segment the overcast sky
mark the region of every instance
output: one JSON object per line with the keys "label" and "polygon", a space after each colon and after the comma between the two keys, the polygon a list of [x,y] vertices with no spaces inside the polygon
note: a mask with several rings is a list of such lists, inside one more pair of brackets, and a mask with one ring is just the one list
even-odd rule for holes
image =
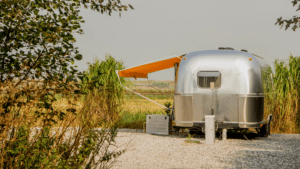
{"label": "overcast sky", "polygon": [[[87,69],[87,62],[92,62],[97,57],[101,60],[105,60],[105,55],[109,54],[118,60],[122,60],[126,68],[173,56],[192,52],[194,51],[216,49],[220,47],[231,47],[237,50],[246,49],[249,53],[253,53],[264,58],[266,62],[272,65],[275,59],[288,59],[291,53],[295,56],[300,56],[300,29],[294,33],[291,29],[286,31],[275,24],[280,15],[285,19],[289,19],[296,15],[300,15],[292,5],[291,0],[194,0],[122,0],[122,4],[130,4],[136,9],[123,12],[121,19],[116,11],[112,16],[85,9],[81,9],[81,15],[85,18],[85,23],[81,25],[85,33],[84,35],[75,35],[77,41],[75,45],[79,47],[79,51],[83,55],[83,59],[77,63],[79,71],[83,71]],[[149,74],[149,80],[174,80],[174,68]]]}

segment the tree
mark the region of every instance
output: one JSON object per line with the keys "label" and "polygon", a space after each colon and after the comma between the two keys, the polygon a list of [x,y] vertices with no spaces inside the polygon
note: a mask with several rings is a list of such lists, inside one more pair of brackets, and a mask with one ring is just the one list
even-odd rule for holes
{"label": "tree", "polygon": [[81,5],[87,8],[111,15],[112,11],[125,11],[129,8],[133,9],[132,5],[125,5],[121,4],[120,0],[35,0],[2,0],[0,4],[0,82],[10,79],[18,79],[16,86],[22,81],[26,79],[42,79],[49,80],[56,76],[62,79],[66,76],[72,77],[78,72],[73,66],[75,60],[81,60],[82,56],[73,44],[76,41],[72,33],[83,34],[83,30],[79,28],[81,23],[85,22],[79,14]]}
{"label": "tree", "polygon": [[[103,100],[96,91],[86,96],[81,109],[76,104],[76,98],[71,92],[76,90],[70,81],[78,72],[73,64],[82,58],[78,50],[73,44],[75,40],[73,33],[84,34],[79,24],[85,22],[79,14],[80,5],[109,15],[114,11],[121,12],[133,7],[129,5],[122,5],[120,0],[7,0],[0,0],[0,141],[0,168],[108,168],[113,164],[113,160],[122,154],[126,150],[116,151],[108,151],[108,147],[114,144],[116,135],[116,124],[107,124],[104,118],[107,113],[102,104]],[[55,107],[56,94],[65,94],[66,104],[64,108]],[[25,81],[29,79],[43,79],[42,85],[33,85]],[[54,135],[56,124],[64,130],[57,130]],[[67,130],[72,130],[70,137],[66,137]],[[35,133],[31,132],[37,127],[41,127]],[[80,128],[69,128],[76,125]],[[100,125],[102,130],[96,130]],[[23,85],[22,81],[27,83]]]}
{"label": "tree", "polygon": [[[295,16],[291,19],[287,20],[283,20],[282,17],[278,18],[276,23],[275,24],[275,25],[280,24],[278,25],[282,27],[281,28],[285,25],[285,30],[286,30],[290,27],[292,26],[292,30],[295,31],[297,30],[295,29],[298,29],[300,25],[300,18],[299,16]],[[300,1],[300,0],[294,0],[291,2],[293,5],[293,6],[297,5]],[[300,9],[300,3],[299,5],[296,11],[299,11]]]}
{"label": "tree", "polygon": [[[119,13],[129,8],[133,9],[132,5],[124,5],[119,0],[31,0],[2,0],[0,3],[0,93],[4,88],[6,93],[11,93],[16,92],[15,88],[28,79],[43,79],[43,89],[47,89],[43,94],[39,93],[40,99],[46,101],[48,106],[53,100],[44,98],[49,98],[49,94],[53,98],[53,91],[49,92],[49,84],[56,86],[52,88],[56,90],[63,88],[70,91],[74,89],[68,86],[68,81],[72,80],[78,72],[73,64],[75,60],[81,60],[82,56],[73,44],[76,40],[73,35],[73,33],[83,34],[83,30],[80,27],[80,23],[84,22],[83,18],[79,15],[79,10],[82,5],[86,8],[90,8],[99,12],[111,15],[112,11],[119,11]],[[17,103],[11,100],[17,100],[17,98],[33,90],[28,87],[28,91],[20,90],[12,95],[7,95],[5,101],[2,105],[2,109],[1,114],[8,114],[10,106]],[[9,80],[14,82],[8,84]],[[9,85],[9,90],[5,89]],[[31,101],[28,97],[27,101]]]}

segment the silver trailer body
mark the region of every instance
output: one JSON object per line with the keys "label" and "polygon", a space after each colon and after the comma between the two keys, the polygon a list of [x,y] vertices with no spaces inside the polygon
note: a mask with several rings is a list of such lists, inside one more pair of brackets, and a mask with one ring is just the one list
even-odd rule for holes
{"label": "silver trailer body", "polygon": [[[246,52],[231,50],[206,50],[204,51],[198,51],[187,54],[180,62],[179,67],[175,66],[175,86],[174,105],[173,118],[176,127],[204,127],[205,123],[205,115],[211,115],[213,111],[218,129],[226,128],[230,129],[247,128],[259,128],[268,121],[264,119],[264,102],[263,87],[260,64],[256,57]],[[209,82],[215,82],[215,89],[211,90],[209,87]]]}

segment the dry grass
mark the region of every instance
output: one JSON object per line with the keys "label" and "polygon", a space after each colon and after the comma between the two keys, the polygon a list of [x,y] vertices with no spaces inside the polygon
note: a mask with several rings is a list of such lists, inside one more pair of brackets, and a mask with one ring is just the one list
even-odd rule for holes
{"label": "dry grass", "polygon": [[[130,111],[134,113],[141,111],[163,111],[164,109],[164,108],[154,103],[147,100],[132,100],[128,101],[125,101],[124,111],[125,110]],[[154,100],[158,103],[164,105],[164,103],[169,102],[173,103],[173,100]]]}
{"label": "dry grass", "polygon": [[270,67],[265,67],[263,72],[264,86],[264,90],[267,94],[265,100],[265,115],[273,114],[274,118],[273,122],[271,126],[273,131],[280,133],[300,133],[300,106],[299,108],[300,100],[300,91],[299,87],[300,81],[300,57],[295,57],[291,56],[288,63],[281,61],[276,60],[275,65],[275,72],[274,75]]}
{"label": "dry grass", "polygon": [[[125,100],[123,105],[120,110],[121,110],[120,116],[121,120],[119,126],[121,128],[143,129],[143,123],[145,122],[146,118],[146,114],[165,114],[165,112],[164,108],[154,103],[144,99],[136,100],[138,99],[132,99],[130,100]],[[71,107],[68,103],[68,99],[62,98],[60,99],[54,103],[54,108],[57,110],[63,110]],[[75,127],[80,126],[82,121],[79,119],[75,119],[73,123],[69,126],[71,127]],[[162,105],[163,105],[167,102],[169,102],[173,103],[173,100],[154,100],[157,102]],[[83,101],[78,101],[76,106],[72,108],[82,109],[83,105]],[[76,117],[76,116],[72,114],[68,114],[67,118],[66,116],[66,121],[70,121]],[[63,124],[56,124],[55,127],[59,127]]]}
{"label": "dry grass", "polygon": [[[6,82],[6,84],[0,84],[0,89],[5,89],[6,94],[0,96],[0,110],[1,114],[0,119],[0,136],[1,140],[0,147],[0,168],[52,168],[56,167],[67,168],[78,168],[89,165],[92,168],[106,168],[112,165],[115,159],[122,154],[125,150],[118,150],[111,152],[107,152],[107,149],[114,144],[116,135],[116,129],[119,118],[119,109],[117,105],[112,105],[108,99],[111,94],[107,92],[92,91],[85,96],[84,100],[76,98],[70,94],[71,85],[61,93],[66,96],[55,101],[56,90],[58,83],[50,84],[56,88],[49,89],[49,85],[41,86],[29,85],[22,88],[16,88],[12,83]],[[96,130],[99,126],[103,129]],[[102,97],[107,95],[109,97]],[[59,131],[57,127],[60,127]]]}

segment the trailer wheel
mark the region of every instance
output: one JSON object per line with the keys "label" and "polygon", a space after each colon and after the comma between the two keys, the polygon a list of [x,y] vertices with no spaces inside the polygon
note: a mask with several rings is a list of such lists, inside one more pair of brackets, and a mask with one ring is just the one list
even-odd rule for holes
{"label": "trailer wheel", "polygon": [[197,133],[197,131],[195,130],[189,130],[189,134],[191,134],[192,135]]}
{"label": "trailer wheel", "polygon": [[191,134],[195,134],[199,135],[203,134],[201,130],[202,129],[195,128],[193,129],[189,129],[189,133]]}
{"label": "trailer wheel", "polygon": [[179,134],[180,127],[179,129],[179,127],[174,127],[175,133],[175,134]]}
{"label": "trailer wheel", "polygon": [[218,129],[216,133],[216,138],[219,138],[217,139],[222,140],[222,129]]}
{"label": "trailer wheel", "polygon": [[265,124],[261,127],[260,132],[261,133],[259,133],[261,137],[268,137],[269,133],[269,125],[267,124]]}

